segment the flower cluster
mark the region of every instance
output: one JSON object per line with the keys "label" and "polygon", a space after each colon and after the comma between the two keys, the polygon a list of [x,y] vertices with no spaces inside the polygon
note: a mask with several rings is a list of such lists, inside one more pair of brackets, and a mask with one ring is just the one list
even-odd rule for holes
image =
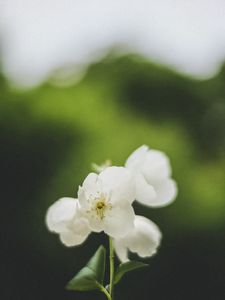
{"label": "flower cluster", "polygon": [[113,238],[115,251],[119,259],[123,262],[129,261],[128,251],[136,253],[141,257],[151,256],[156,252],[161,240],[161,233],[157,226],[151,221],[145,217],[136,215],[132,205],[135,200],[144,205],[151,207],[157,207],[164,206],[170,203],[175,199],[177,192],[176,183],[171,177],[171,167],[168,157],[162,152],[150,149],[146,146],[141,146],[129,156],[124,167],[111,166],[107,165],[99,168],[99,174],[94,173],[90,173],[79,188],[77,199],[73,198],[61,198],[50,207],[47,212],[46,221],[49,230],[59,234],[61,241],[67,246],[75,246],[83,243],[91,232],[99,232],[103,231],[108,235]]}

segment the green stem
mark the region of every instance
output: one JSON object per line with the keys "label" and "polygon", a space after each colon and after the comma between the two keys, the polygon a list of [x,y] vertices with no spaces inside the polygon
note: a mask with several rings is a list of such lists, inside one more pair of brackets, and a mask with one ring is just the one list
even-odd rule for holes
{"label": "green stem", "polygon": [[100,289],[106,296],[108,300],[112,300],[110,293],[109,293],[105,287],[101,285],[96,282]]}
{"label": "green stem", "polygon": [[114,278],[114,254],[113,241],[111,237],[109,237],[109,254],[110,270],[110,278],[109,293],[111,297],[112,300],[113,300],[113,294]]}

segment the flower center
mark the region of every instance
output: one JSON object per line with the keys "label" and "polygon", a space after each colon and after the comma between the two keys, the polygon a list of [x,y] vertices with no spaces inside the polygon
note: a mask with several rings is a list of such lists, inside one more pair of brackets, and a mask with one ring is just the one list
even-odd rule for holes
{"label": "flower center", "polygon": [[106,208],[106,205],[104,199],[98,199],[100,200],[96,202],[95,209],[97,214],[100,218],[101,220],[105,217],[104,213]]}
{"label": "flower center", "polygon": [[106,216],[108,211],[112,209],[112,205],[111,204],[107,198],[107,196],[103,193],[99,191],[99,192],[96,193],[96,195],[89,195],[88,201],[89,205],[89,209],[86,211],[89,215],[90,213],[90,217],[96,219],[94,220],[98,220],[102,221]]}

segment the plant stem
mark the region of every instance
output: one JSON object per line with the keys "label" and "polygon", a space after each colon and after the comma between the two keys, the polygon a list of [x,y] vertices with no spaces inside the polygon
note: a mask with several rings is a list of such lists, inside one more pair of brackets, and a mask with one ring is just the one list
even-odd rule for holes
{"label": "plant stem", "polygon": [[109,237],[109,254],[110,270],[110,280],[109,289],[109,293],[111,297],[111,300],[113,300],[113,294],[114,278],[114,254],[113,241],[111,237]]}
{"label": "plant stem", "polygon": [[105,294],[108,300],[112,300],[110,293],[109,293],[105,287],[99,284],[99,287],[101,291]]}

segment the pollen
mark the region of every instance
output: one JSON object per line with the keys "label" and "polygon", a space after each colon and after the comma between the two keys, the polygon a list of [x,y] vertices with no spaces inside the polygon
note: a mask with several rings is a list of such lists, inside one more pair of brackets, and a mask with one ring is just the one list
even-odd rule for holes
{"label": "pollen", "polygon": [[105,217],[105,213],[106,205],[104,200],[102,199],[100,199],[96,204],[95,208],[96,210],[97,215],[99,216],[101,220]]}
{"label": "pollen", "polygon": [[106,204],[102,201],[99,201],[98,203],[97,201],[96,208],[100,210],[103,209],[104,209],[105,205]]}
{"label": "pollen", "polygon": [[89,208],[86,212],[93,218],[96,220],[102,221],[106,216],[109,210],[110,211],[112,209],[112,205],[107,198],[107,196],[99,191],[94,195],[89,195],[88,203],[90,204]]}
{"label": "pollen", "polygon": [[112,209],[112,207],[111,203],[110,203],[106,200],[105,196],[101,195],[100,198],[99,197],[95,203],[94,208],[96,214],[99,219],[100,217],[100,220],[103,220],[104,219],[107,212],[107,211]]}

